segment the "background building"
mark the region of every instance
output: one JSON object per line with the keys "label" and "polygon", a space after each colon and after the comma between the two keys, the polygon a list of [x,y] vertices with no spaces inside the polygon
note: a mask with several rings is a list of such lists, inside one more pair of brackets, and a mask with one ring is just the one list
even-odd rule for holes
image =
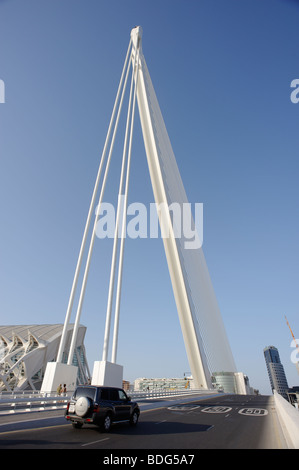
{"label": "background building", "polygon": [[[56,360],[62,332],[63,326],[62,324],[46,325],[34,325],[0,326],[0,390],[10,390],[40,389],[47,363]],[[84,343],[84,339],[86,331],[86,326],[80,325],[72,364],[78,367],[77,383],[87,383],[90,378],[90,374],[86,358]],[[67,338],[63,355],[63,363],[67,362],[73,326],[71,323],[67,333]]]}
{"label": "background building", "polygon": [[264,348],[264,355],[271,386],[272,393],[274,389],[281,395],[286,399],[288,399],[287,393],[288,385],[283,366],[281,363],[277,347],[271,346],[267,346],[269,347]]}
{"label": "background building", "polygon": [[287,394],[289,402],[297,409],[299,409],[299,386],[296,386],[289,389],[288,388]]}
{"label": "background building", "polygon": [[[254,391],[250,386],[248,377],[241,372],[236,373],[232,372],[218,372],[213,374],[212,379],[213,387],[218,389],[226,393],[245,395],[249,395],[254,393]],[[194,385],[192,376],[188,377],[182,378],[139,378],[134,381],[134,391],[143,391],[161,389],[168,389],[172,390],[179,389],[193,389]]]}
{"label": "background building", "polygon": [[161,389],[175,390],[176,389],[186,389],[190,388],[190,383],[193,379],[175,378],[139,378],[134,381],[134,391],[143,391]]}
{"label": "background building", "polygon": [[249,382],[249,378],[241,372],[213,372],[212,382],[214,387],[226,393],[238,394],[243,395],[250,395],[254,393],[254,390],[250,386]]}

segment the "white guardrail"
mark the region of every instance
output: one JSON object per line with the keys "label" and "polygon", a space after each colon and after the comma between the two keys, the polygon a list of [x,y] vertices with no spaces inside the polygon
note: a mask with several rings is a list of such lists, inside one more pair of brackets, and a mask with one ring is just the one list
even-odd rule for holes
{"label": "white guardrail", "polygon": [[[2,392],[0,395],[0,415],[6,415],[14,413],[24,413],[40,411],[60,409],[66,408],[67,404],[71,397],[73,392],[71,391],[64,395],[59,395],[55,392],[43,392],[42,394],[38,391],[29,392]],[[158,399],[176,396],[185,396],[195,394],[207,394],[220,393],[216,390],[171,390],[159,389],[159,390],[143,392],[128,392],[128,394],[132,400],[140,401],[144,401],[152,399]]]}
{"label": "white guardrail", "polygon": [[278,418],[289,447],[296,449],[299,449],[299,411],[286,400],[274,389],[274,397],[275,407],[277,411]]}

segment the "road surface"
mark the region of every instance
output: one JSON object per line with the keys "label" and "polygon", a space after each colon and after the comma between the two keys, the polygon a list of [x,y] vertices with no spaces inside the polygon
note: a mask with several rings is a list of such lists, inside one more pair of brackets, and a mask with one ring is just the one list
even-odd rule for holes
{"label": "road surface", "polygon": [[203,398],[197,397],[159,401],[141,403],[141,415],[137,427],[131,427],[126,423],[115,424],[109,433],[100,432],[96,426],[86,425],[81,429],[74,429],[71,424],[64,419],[62,411],[53,411],[0,417],[0,449],[99,449],[106,451],[102,455],[110,455],[109,450],[123,449],[127,451],[131,449],[164,449],[176,451],[186,449],[280,449],[287,448],[277,417],[272,396],[217,395]]}

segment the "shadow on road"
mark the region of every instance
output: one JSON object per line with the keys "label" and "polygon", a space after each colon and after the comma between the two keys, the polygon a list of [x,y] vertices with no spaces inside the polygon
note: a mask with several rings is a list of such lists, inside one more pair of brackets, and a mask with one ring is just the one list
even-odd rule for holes
{"label": "shadow on road", "polygon": [[143,421],[139,422],[138,426],[133,428],[131,427],[126,427],[124,423],[114,424],[110,432],[111,434],[128,435],[138,435],[140,436],[162,434],[177,434],[205,432],[209,430],[213,426],[204,424],[190,423],[185,423],[177,421],[170,421],[158,423],[154,423],[151,421]]}

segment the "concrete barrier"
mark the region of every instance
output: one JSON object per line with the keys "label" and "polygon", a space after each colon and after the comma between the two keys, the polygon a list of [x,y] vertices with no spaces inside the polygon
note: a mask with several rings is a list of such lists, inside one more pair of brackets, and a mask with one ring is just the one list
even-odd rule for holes
{"label": "concrete barrier", "polygon": [[274,389],[274,399],[275,405],[277,412],[278,418],[284,433],[287,443],[290,448],[299,449],[299,411],[294,407],[286,400],[279,394]]}

